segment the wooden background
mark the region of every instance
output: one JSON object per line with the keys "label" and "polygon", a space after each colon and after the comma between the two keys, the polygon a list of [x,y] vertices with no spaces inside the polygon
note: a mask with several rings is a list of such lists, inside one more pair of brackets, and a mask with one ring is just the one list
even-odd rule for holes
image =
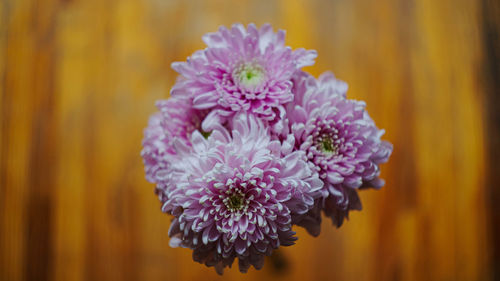
{"label": "wooden background", "polygon": [[[98,280],[401,280],[500,280],[500,206],[500,165],[499,30],[500,4],[494,0],[358,0],[262,0],[258,1],[130,0],[0,0],[0,280],[55,280],[59,281]],[[354,213],[341,229],[336,229],[325,220],[320,238],[312,238],[299,228],[297,245],[279,250],[279,256],[266,262],[264,269],[243,275],[233,268],[220,278],[213,270],[193,262],[190,250],[169,248],[167,234],[170,218],[161,212],[151,184],[145,181],[140,155],[142,132],[156,100],[167,97],[176,75],[170,67],[170,62],[182,60],[202,46],[201,35],[234,22],[272,23],[274,27],[287,29],[287,44],[319,51],[316,65],[307,69],[316,75],[329,69],[350,85],[348,97],[366,100],[369,111],[395,148],[392,158],[382,169],[388,184],[380,191],[362,191],[364,211]]]}

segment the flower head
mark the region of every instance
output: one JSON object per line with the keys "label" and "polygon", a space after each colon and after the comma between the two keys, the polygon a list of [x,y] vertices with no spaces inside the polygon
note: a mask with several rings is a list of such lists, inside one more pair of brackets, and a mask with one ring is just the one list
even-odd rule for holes
{"label": "flower head", "polygon": [[197,261],[216,268],[219,273],[227,266],[231,266],[235,258],[238,258],[240,271],[245,272],[252,265],[257,268],[262,267],[264,257],[280,246],[292,245],[296,239],[292,230],[292,216],[305,214],[313,207],[314,201],[321,196],[322,182],[306,163],[305,154],[299,150],[281,158],[281,151],[285,145],[276,140],[271,140],[268,130],[260,120],[250,115],[241,114],[236,116],[233,122],[234,127],[231,133],[221,126],[216,127],[207,140],[196,131],[192,137],[192,151],[180,142],[175,143],[183,160],[173,164],[172,170],[179,173],[176,183],[176,192],[173,213],[175,217],[169,232],[172,246],[180,246],[194,249],[193,258]]}
{"label": "flower head", "polygon": [[208,112],[192,108],[190,100],[184,97],[174,97],[167,100],[160,100],[155,104],[160,111],[151,116],[149,122],[148,126],[145,130],[142,144],[143,148],[141,152],[144,161],[147,180],[156,184],[156,192],[162,202],[168,202],[167,191],[172,185],[171,182],[175,182],[175,174],[171,170],[171,163],[179,160],[178,154],[173,141],[179,142],[191,148],[191,134],[196,130],[201,130],[201,122]]}
{"label": "flower head", "polygon": [[[314,165],[324,183],[323,193],[325,198],[317,204],[322,206],[325,214],[331,218],[336,226],[340,226],[350,210],[362,208],[356,189],[363,187],[370,187],[380,188],[385,183],[379,177],[380,171],[378,165],[387,161],[392,151],[392,145],[380,139],[384,131],[377,128],[365,109],[365,102],[346,99],[345,94],[348,87],[345,83],[335,79],[333,75],[329,73],[324,74],[317,80],[308,74],[302,72],[295,76],[295,87],[296,99],[287,108],[287,114],[290,132],[296,138],[295,148],[305,152],[310,163]],[[309,217],[298,223],[304,226],[313,234],[318,234],[320,229],[310,222],[318,222],[318,208]]]}
{"label": "flower head", "polygon": [[172,90],[172,96],[189,94],[193,99],[193,107],[200,109],[211,109],[212,111],[203,123],[203,128],[207,130],[226,121],[238,111],[247,111],[265,120],[274,121],[284,114],[284,104],[293,100],[291,77],[302,67],[314,64],[315,51],[300,49],[293,51],[284,44],[285,31],[281,30],[274,34],[271,26],[267,24],[258,29],[252,23],[246,28],[240,24],[235,24],[229,30],[225,27],[220,27],[218,32],[206,34],[203,39],[207,46],[205,50],[196,52],[185,62],[176,62],[171,65],[182,76]]}

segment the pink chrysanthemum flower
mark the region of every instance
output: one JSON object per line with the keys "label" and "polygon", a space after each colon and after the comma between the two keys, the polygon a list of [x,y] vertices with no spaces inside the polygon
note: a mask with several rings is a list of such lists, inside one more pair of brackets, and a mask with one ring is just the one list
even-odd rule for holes
{"label": "pink chrysanthemum flower", "polygon": [[380,139],[384,131],[377,128],[365,109],[365,102],[346,99],[347,84],[334,78],[333,74],[327,73],[320,76],[318,80],[303,71],[295,76],[294,85],[295,101],[287,106],[287,114],[290,132],[296,138],[295,148],[305,152],[309,160],[315,167],[324,183],[324,199],[317,203],[317,207],[296,223],[305,227],[313,235],[319,234],[320,226],[320,213],[321,209],[330,217],[335,225],[340,226],[350,210],[361,210],[361,204],[356,190],[363,187],[381,188],[385,182],[379,178],[380,171],[379,164],[386,162],[392,151],[392,144]]}
{"label": "pink chrysanthemum flower", "polygon": [[[148,126],[145,130],[142,144],[143,148],[141,152],[144,161],[147,180],[156,184],[156,191],[159,197],[162,202],[167,202],[167,187],[172,185],[168,183],[174,180],[174,174],[170,169],[171,163],[180,160],[175,149],[173,144],[175,140],[182,143],[187,147],[191,147],[190,137],[195,130],[201,130],[201,122],[208,112],[192,108],[192,103],[188,98],[182,97],[174,97],[167,100],[161,100],[156,102],[156,106],[160,111],[154,114],[150,117]],[[164,210],[170,209],[164,206]]]}
{"label": "pink chrysanthemum flower", "polygon": [[171,65],[176,71],[182,75],[172,90],[172,96],[189,94],[193,99],[193,107],[200,109],[211,109],[212,111],[203,123],[203,128],[208,131],[217,124],[222,124],[237,112],[242,111],[250,112],[264,120],[273,121],[282,116],[284,112],[283,105],[293,100],[291,77],[302,67],[312,65],[316,56],[316,51],[300,49],[293,51],[288,47],[284,45],[285,31],[280,30],[275,34],[268,23],[259,29],[252,23],[246,28],[240,24],[234,24],[231,29],[220,27],[218,32],[205,34],[202,39],[207,44],[207,49],[196,52],[185,62],[176,62]]}
{"label": "pink chrysanthemum flower", "polygon": [[231,266],[235,258],[239,258],[239,271],[246,272],[251,265],[258,269],[263,265],[264,257],[280,246],[292,245],[296,239],[292,230],[292,216],[305,214],[312,208],[315,200],[321,196],[322,182],[306,163],[306,158],[302,151],[291,152],[284,157],[281,156],[282,150],[294,144],[283,144],[276,140],[271,140],[268,128],[258,119],[251,115],[241,114],[232,123],[234,127],[231,133],[221,126],[216,127],[206,140],[199,132],[194,132],[191,139],[192,149],[179,140],[174,143],[182,160],[172,164],[172,170],[179,175],[176,181],[175,196],[171,196],[173,208],[171,213],[175,216],[169,231],[172,246],[180,246],[193,249],[193,259],[208,266],[214,266],[220,274],[225,266]]}

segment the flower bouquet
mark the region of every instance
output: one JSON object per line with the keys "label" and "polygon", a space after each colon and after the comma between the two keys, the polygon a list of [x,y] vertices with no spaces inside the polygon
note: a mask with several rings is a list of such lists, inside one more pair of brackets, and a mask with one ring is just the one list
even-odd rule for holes
{"label": "flower bouquet", "polygon": [[151,116],[145,135],[141,154],[144,160],[147,180],[156,185],[155,191],[161,202],[162,211],[173,216],[169,232],[171,246],[193,249],[193,259],[208,266],[213,266],[219,274],[237,258],[240,271],[245,273],[251,265],[260,270],[265,257],[281,246],[291,246],[297,239],[291,226],[302,226],[313,236],[319,236],[322,212],[339,228],[351,210],[361,210],[358,190],[370,187],[379,188],[385,184],[379,177],[379,165],[387,161],[392,151],[392,144],[381,140],[384,131],[378,129],[366,111],[364,102],[346,98],[347,84],[335,78],[332,73],[324,73],[317,79],[300,68],[314,64],[317,54],[315,50],[293,49],[284,45],[285,31],[274,32],[269,24],[261,26],[235,24],[229,29],[221,26],[218,31],[202,36],[207,48],[196,52],[184,62],[176,62],[171,65],[180,75],[171,92],[171,98],[156,102],[159,112]]}

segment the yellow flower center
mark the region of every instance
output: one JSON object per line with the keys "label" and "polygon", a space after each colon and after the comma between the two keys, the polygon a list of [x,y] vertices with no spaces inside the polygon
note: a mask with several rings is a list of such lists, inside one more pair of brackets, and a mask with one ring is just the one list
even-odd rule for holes
{"label": "yellow flower center", "polygon": [[254,89],[259,86],[264,82],[265,78],[265,71],[263,67],[259,64],[255,62],[249,62],[245,63],[241,63],[233,72],[233,77],[237,82],[243,86],[248,89]]}

